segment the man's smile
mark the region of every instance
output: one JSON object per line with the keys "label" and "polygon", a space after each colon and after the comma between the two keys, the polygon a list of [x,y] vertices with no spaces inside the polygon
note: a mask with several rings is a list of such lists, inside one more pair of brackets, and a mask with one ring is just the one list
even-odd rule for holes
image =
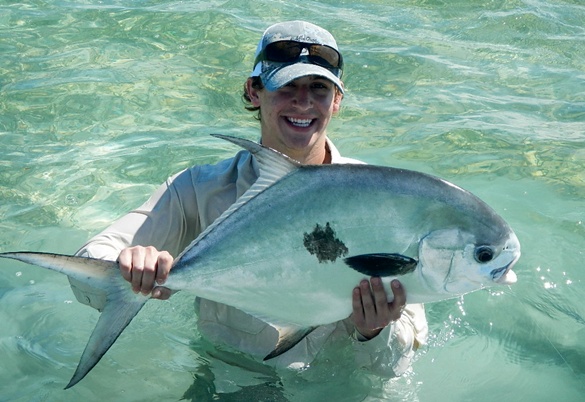
{"label": "man's smile", "polygon": [[287,117],[286,120],[293,125],[297,127],[305,128],[310,126],[313,121],[313,119],[301,119],[297,118]]}

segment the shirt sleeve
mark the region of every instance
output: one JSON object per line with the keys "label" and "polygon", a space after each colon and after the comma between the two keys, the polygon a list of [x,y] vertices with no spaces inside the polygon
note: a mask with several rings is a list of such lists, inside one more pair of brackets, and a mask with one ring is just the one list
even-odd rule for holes
{"label": "shirt sleeve", "polygon": [[[159,187],[146,203],[117,220],[110,226],[84,244],[75,255],[114,261],[118,258],[120,252],[125,248],[138,245],[147,246],[153,246],[160,250],[165,250],[175,257],[186,247],[198,231],[199,223],[197,211],[197,202],[192,183],[193,171],[185,170],[169,179]],[[70,279],[71,286],[78,301],[91,306],[101,311],[105,303],[105,294],[101,291],[90,287],[74,279]]]}
{"label": "shirt sleeve", "polygon": [[348,319],[344,322],[347,330],[354,339],[353,345],[355,354],[356,365],[370,371],[375,374],[387,377],[401,376],[410,366],[416,350],[427,342],[428,326],[423,304],[407,304],[399,320],[386,327],[374,338],[367,340],[357,333],[352,322]]}

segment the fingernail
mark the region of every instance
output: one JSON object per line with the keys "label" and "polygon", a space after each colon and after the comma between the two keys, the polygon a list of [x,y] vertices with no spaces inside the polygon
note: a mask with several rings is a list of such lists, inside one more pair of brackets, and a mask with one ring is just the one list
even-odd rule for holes
{"label": "fingernail", "polygon": [[159,289],[155,289],[154,291],[153,289],[152,296],[154,298],[159,298],[161,295],[161,291]]}
{"label": "fingernail", "polygon": [[392,282],[392,287],[396,289],[399,289],[401,286],[400,282],[395,280],[393,281]]}

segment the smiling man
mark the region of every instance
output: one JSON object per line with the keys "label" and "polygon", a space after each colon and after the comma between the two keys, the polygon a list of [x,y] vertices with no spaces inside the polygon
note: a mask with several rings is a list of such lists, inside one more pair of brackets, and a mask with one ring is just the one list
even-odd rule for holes
{"label": "smiling man", "polygon": [[[302,21],[292,21],[273,25],[266,30],[258,45],[252,74],[245,83],[244,99],[248,102],[247,110],[258,111],[263,144],[305,164],[344,163],[362,163],[355,160],[342,157],[327,136],[327,128],[333,116],[339,111],[344,92],[342,80],[343,60],[333,36],[321,27]],[[232,158],[213,165],[193,166],[168,179],[144,205],[124,216],[88,242],[77,254],[118,261],[121,273],[136,292],[151,293],[154,298],[167,299],[171,293],[163,285],[171,269],[173,258],[240,197],[258,179],[258,165],[249,151],[241,151]],[[392,283],[393,301],[388,303],[386,294],[379,277],[357,283],[353,293],[346,295],[353,305],[353,313],[345,320],[319,327],[290,350],[266,363],[281,367],[307,367],[327,343],[341,339],[354,346],[354,358],[348,363],[387,376],[400,375],[409,365],[417,346],[425,342],[427,329],[423,305],[406,305],[406,295],[398,280]],[[261,358],[274,349],[279,334],[272,326],[233,307],[203,299],[197,299],[198,330],[209,340]],[[105,302],[102,296],[72,280],[72,286],[79,301],[101,310]]]}

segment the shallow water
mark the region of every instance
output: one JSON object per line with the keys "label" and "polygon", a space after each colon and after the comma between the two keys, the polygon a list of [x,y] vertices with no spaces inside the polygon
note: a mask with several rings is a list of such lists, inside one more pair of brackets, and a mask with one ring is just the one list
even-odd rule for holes
{"label": "shallow water", "polygon": [[255,1],[25,1],[0,1],[0,249],[71,253],[120,215],[142,203],[166,177],[193,164],[214,162],[233,154],[236,149],[207,135],[216,132],[256,139],[259,125],[243,107],[239,94],[251,67],[255,45],[266,26],[285,19],[306,19],[328,28],[336,36],[345,58],[347,92],[340,115],[331,123],[329,133],[344,154],[370,163],[417,169],[449,179],[482,197],[508,220],[522,241],[523,255],[516,267],[517,285],[476,292],[463,298],[427,305],[431,337],[406,375],[389,381],[342,367],[343,352],[329,350],[305,372],[276,375],[258,366],[240,368],[214,356],[224,353],[201,341],[196,331],[191,296],[178,294],[169,302],[149,303],[89,376],[71,390],[62,391],[73,372],[98,314],[75,301],[64,276],[2,259],[0,269],[0,400],[39,401],[94,400],[176,400],[199,395],[207,385],[192,379],[207,363],[225,374],[215,384],[226,389],[243,387],[242,400],[369,400],[447,401],[546,400],[581,401],[585,390],[585,272],[583,268],[585,239],[585,5],[579,0],[407,1]]}

